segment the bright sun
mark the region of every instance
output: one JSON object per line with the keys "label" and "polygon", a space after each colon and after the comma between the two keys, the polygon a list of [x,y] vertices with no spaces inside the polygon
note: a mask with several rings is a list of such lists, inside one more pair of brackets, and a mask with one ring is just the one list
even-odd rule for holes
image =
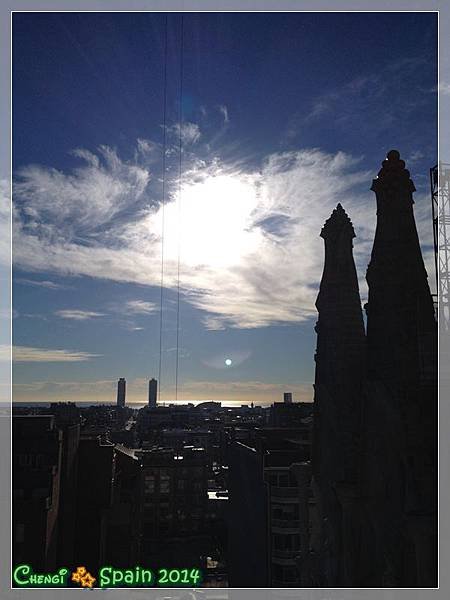
{"label": "bright sun", "polygon": [[[178,256],[178,242],[180,249],[181,263],[193,266],[227,267],[240,264],[242,256],[256,250],[261,233],[257,230],[249,231],[252,211],[257,207],[257,198],[255,186],[239,176],[225,175],[210,176],[202,181],[186,184],[181,191],[181,205],[176,201],[167,204],[165,208],[165,227],[164,250],[166,259],[176,261]],[[180,223],[181,229],[180,239],[178,237],[178,229]]]}

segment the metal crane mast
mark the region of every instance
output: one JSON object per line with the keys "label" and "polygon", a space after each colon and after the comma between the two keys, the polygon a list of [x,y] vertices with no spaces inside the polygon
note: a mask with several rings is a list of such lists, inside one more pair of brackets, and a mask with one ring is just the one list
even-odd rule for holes
{"label": "metal crane mast", "polygon": [[432,210],[436,275],[437,290],[439,298],[439,316],[440,326],[445,331],[450,331],[450,306],[449,302],[450,282],[449,266],[450,248],[450,165],[441,162],[430,170],[430,176],[432,203]]}

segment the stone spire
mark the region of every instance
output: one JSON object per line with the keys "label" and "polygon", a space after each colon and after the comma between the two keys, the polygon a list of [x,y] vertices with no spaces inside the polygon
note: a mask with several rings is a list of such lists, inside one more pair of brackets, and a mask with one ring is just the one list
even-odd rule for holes
{"label": "stone spire", "polygon": [[[327,438],[326,427],[332,426],[335,431],[327,441],[330,449],[333,444],[330,439],[334,439],[336,447],[330,451],[334,458],[334,478],[344,480],[354,480],[357,476],[357,450],[352,446],[358,436],[359,420],[360,388],[364,374],[365,348],[365,335],[356,269],[353,257],[353,240],[355,233],[350,219],[339,203],[330,217],[326,222],[320,234],[325,242],[325,259],[323,273],[316,305],[319,315],[316,327],[317,337],[315,388],[316,433],[315,444],[315,458],[320,461],[319,454],[324,460],[325,443],[321,444],[319,437]],[[323,464],[318,470],[328,470]]]}
{"label": "stone spire", "polygon": [[435,329],[434,310],[413,213],[413,199],[414,185],[398,151],[390,150],[371,188],[376,194],[377,208],[377,224],[371,259],[367,271],[367,280],[369,288],[369,301],[367,307],[369,368],[369,375],[384,382],[390,387],[404,390],[406,384],[414,388],[422,377],[433,368],[435,361],[432,348],[425,340]]}
{"label": "stone spire", "polygon": [[[410,531],[419,539],[421,523],[428,519],[428,544],[435,534],[436,484],[437,380],[437,328],[432,300],[414,218],[412,193],[416,189],[397,151],[391,150],[371,188],[376,193],[377,209],[377,227],[367,277],[369,292],[367,310],[368,372],[369,385],[378,385],[379,381],[386,392],[386,419],[397,423],[396,438],[401,440],[402,447],[385,453],[387,462],[398,462],[399,481],[401,488],[395,496],[402,503],[396,518],[408,518]],[[386,513],[393,501],[387,497],[380,506]],[[433,576],[424,572],[417,579],[430,581]],[[424,540],[417,544],[416,553],[423,553]],[[429,551],[430,557],[434,551],[431,544]],[[378,397],[371,400],[379,405]]]}
{"label": "stone spire", "polygon": [[318,334],[316,364],[316,375],[322,384],[336,385],[360,374],[362,355],[361,350],[365,343],[365,335],[357,275],[352,251],[355,234],[352,223],[342,207],[339,203],[325,224],[320,234],[325,242],[325,255],[324,268],[316,304],[319,314],[319,318],[316,328]]}
{"label": "stone spire", "polygon": [[340,203],[338,203],[331,215],[326,221],[321,231],[320,236],[325,239],[330,238],[335,238],[343,231],[347,232],[352,239],[356,236],[350,219]]}
{"label": "stone spire", "polygon": [[[355,518],[353,507],[359,492],[361,467],[361,407],[365,366],[365,335],[356,269],[353,257],[353,240],[355,234],[351,221],[339,203],[320,233],[325,243],[325,259],[323,273],[316,305],[319,315],[316,327],[317,339],[314,408],[314,430],[312,459],[314,479],[317,486],[318,510],[322,541],[320,553],[324,561],[321,566],[326,570],[326,585],[333,587],[343,586],[346,581],[354,582],[354,578],[347,579],[346,573],[355,571],[353,546],[344,523],[350,513]],[[350,505],[344,498],[350,497]]]}

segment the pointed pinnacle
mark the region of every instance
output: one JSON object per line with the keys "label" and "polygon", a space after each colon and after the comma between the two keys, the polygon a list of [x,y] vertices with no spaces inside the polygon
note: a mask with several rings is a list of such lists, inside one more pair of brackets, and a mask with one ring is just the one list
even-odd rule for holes
{"label": "pointed pinnacle", "polygon": [[325,223],[321,231],[320,236],[324,238],[333,237],[337,237],[340,233],[345,231],[351,238],[356,237],[352,223],[350,219],[340,203],[339,202]]}

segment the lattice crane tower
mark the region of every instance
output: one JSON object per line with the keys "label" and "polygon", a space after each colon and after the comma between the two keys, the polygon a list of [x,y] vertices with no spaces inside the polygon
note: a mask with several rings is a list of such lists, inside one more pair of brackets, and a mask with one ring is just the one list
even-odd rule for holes
{"label": "lattice crane tower", "polygon": [[439,316],[440,326],[445,331],[450,331],[450,305],[449,301],[450,283],[449,267],[450,249],[450,165],[441,162],[430,170],[434,243],[436,275],[437,290],[439,297]]}

